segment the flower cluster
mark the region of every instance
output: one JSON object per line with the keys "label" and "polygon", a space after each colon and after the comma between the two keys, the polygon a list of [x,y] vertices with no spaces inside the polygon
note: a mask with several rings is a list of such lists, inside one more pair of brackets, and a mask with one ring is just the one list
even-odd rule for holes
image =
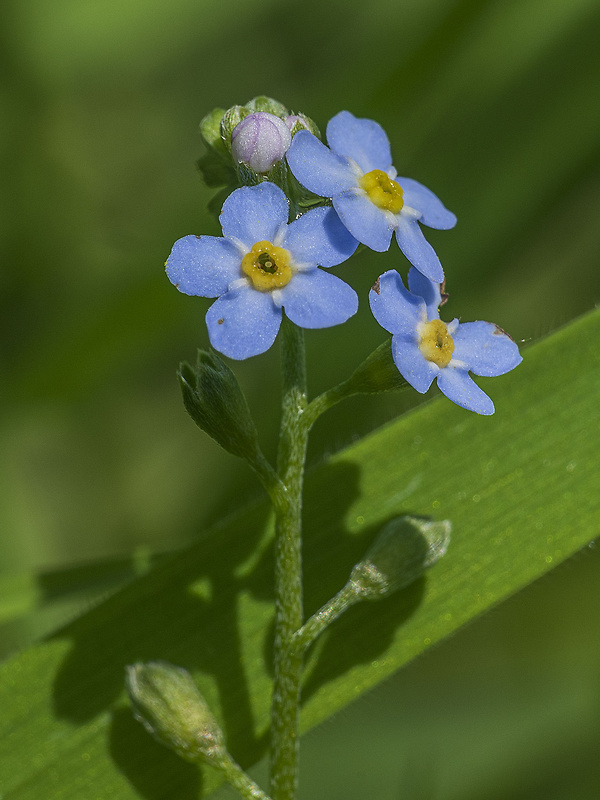
{"label": "flower cluster", "polygon": [[212,347],[233,359],[245,359],[269,350],[277,335],[283,314],[301,328],[325,328],[346,322],[358,309],[358,296],[346,282],[324,270],[346,262],[360,243],[379,253],[389,249],[393,235],[410,264],[407,290],[398,272],[390,270],[377,279],[368,299],[376,321],[392,335],[392,356],[402,377],[421,394],[427,391],[434,379],[450,401],[483,415],[494,413],[493,403],[468,375],[495,376],[512,370],[521,360],[517,346],[500,328],[488,322],[445,323],[438,317],[445,277],[439,258],[426,239],[421,226],[445,230],[454,227],[456,218],[431,191],[414,179],[397,176],[387,135],[377,122],[342,111],[331,119],[326,129],[327,145],[322,142],[316,125],[305,115],[294,115],[270,98],[257,98],[248,105],[209,115],[200,127],[210,152],[201,167],[215,185],[237,179],[223,204],[219,218],[223,236],[186,236],[176,242],[166,264],[168,278],[183,294],[216,298],[205,318]]}

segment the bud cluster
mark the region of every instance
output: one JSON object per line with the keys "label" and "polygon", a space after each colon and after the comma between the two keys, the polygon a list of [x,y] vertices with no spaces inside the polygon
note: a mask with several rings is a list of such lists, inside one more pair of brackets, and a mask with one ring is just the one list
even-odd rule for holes
{"label": "bud cluster", "polygon": [[291,114],[283,104],[264,96],[258,96],[244,105],[236,105],[226,110],[218,108],[209,113],[200,123],[200,132],[209,151],[197,163],[207,186],[227,186],[229,192],[239,185],[251,185],[268,179],[280,185],[287,184],[287,166],[284,159],[296,133],[304,129],[319,137],[320,133],[315,123],[304,114]]}

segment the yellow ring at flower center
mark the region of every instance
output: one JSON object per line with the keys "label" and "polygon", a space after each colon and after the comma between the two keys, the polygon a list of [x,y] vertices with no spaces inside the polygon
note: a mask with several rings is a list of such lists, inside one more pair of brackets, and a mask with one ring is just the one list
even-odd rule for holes
{"label": "yellow ring at flower center", "polygon": [[419,331],[420,337],[419,348],[423,356],[428,360],[440,367],[446,367],[450,361],[455,348],[454,342],[447,329],[447,325],[439,319],[435,319],[423,324]]}
{"label": "yellow ring at flower center", "polygon": [[285,286],[291,280],[292,272],[290,265],[291,255],[288,250],[278,247],[265,240],[254,243],[249,253],[243,257],[241,265],[242,271],[250,278],[255,289],[265,292]]}
{"label": "yellow ring at flower center", "polygon": [[379,208],[390,211],[395,214],[400,212],[404,204],[402,188],[397,182],[389,178],[385,172],[379,169],[375,169],[367,173],[360,178],[359,184],[362,189],[367,193],[369,200]]}

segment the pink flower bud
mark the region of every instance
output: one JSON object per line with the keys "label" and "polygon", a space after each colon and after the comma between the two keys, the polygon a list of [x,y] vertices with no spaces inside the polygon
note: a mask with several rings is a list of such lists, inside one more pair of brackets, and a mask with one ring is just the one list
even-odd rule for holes
{"label": "pink flower bud", "polygon": [[276,116],[265,112],[258,112],[246,116],[234,129],[231,135],[232,156],[235,160],[246,164],[257,173],[268,173],[275,163],[282,159],[291,144],[291,136],[289,128],[283,120]]}

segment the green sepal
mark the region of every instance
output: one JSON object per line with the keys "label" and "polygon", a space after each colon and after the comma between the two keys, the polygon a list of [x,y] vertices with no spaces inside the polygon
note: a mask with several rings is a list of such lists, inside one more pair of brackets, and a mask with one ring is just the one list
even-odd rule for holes
{"label": "green sepal", "polygon": [[306,419],[311,426],[319,416],[339,402],[356,394],[372,394],[402,389],[409,385],[401,375],[393,360],[391,348],[391,340],[387,340],[372,352],[352,374],[349,378],[316,398],[311,402],[307,409]]}
{"label": "green sepal", "polygon": [[258,173],[246,164],[242,162],[236,163],[236,169],[237,179],[240,186],[253,186],[265,181],[273,183],[280,187],[293,204],[294,198],[289,189],[290,178],[293,177],[288,167],[285,159],[282,159],[275,163],[270,171],[266,173]]}
{"label": "green sepal", "polygon": [[451,524],[448,520],[434,521],[408,516],[402,516],[394,519],[384,526],[367,552],[364,559],[353,567],[349,581],[355,594],[362,599],[376,600],[395,592],[411,584],[446,553],[450,540]]}
{"label": "green sepal", "polygon": [[199,130],[203,140],[208,147],[213,149],[220,154],[223,158],[227,157],[228,153],[221,136],[221,124],[223,117],[226,113],[225,109],[215,108],[202,119],[199,126]]}
{"label": "green sepal", "polygon": [[257,96],[244,105],[249,113],[266,112],[282,118],[284,118],[289,115],[288,109],[281,103],[267,96]]}
{"label": "green sepal", "polygon": [[165,662],[158,661],[133,665],[126,668],[126,687],[130,697],[134,716],[154,738],[177,753],[180,757],[192,762],[205,761],[219,766],[225,753],[223,734],[189,673],[184,669]]}
{"label": "green sepal", "polygon": [[221,358],[212,352],[199,350],[195,369],[185,362],[179,365],[178,376],[186,409],[196,424],[227,451],[252,463],[256,463],[260,453],[257,431],[244,395],[234,374]]}
{"label": "green sepal", "polygon": [[229,157],[231,153],[231,136],[234,129],[246,116],[251,113],[245,106],[237,105],[227,110],[223,116],[220,125],[220,135]]}
{"label": "green sepal", "polygon": [[231,160],[230,154],[221,136],[221,123],[226,110],[219,108],[215,108],[201,120],[199,130],[207,149],[205,154],[198,159],[196,163],[198,169],[205,184],[211,188],[234,185],[237,179],[234,167]]}
{"label": "green sepal", "polygon": [[344,395],[350,395],[359,393],[368,394],[373,394],[401,389],[408,385],[406,381],[402,376],[394,362],[391,349],[391,339],[388,339],[373,351],[342,385]]}
{"label": "green sepal", "polygon": [[[320,196],[315,194],[300,184],[288,167],[286,178],[287,182],[288,196],[293,204],[302,212],[321,206],[332,206],[331,199]],[[287,160],[285,163],[287,168]]]}
{"label": "green sepal", "polygon": [[265,180],[269,180],[268,176],[270,173],[261,174],[257,173],[246,164],[242,162],[238,162],[235,166],[238,180],[240,186],[253,186],[258,184]]}
{"label": "green sepal", "polygon": [[291,129],[292,140],[296,133],[302,130],[307,130],[319,139],[321,139],[321,134],[319,129],[314,120],[301,113],[295,115],[302,117],[302,121],[296,121]]}

